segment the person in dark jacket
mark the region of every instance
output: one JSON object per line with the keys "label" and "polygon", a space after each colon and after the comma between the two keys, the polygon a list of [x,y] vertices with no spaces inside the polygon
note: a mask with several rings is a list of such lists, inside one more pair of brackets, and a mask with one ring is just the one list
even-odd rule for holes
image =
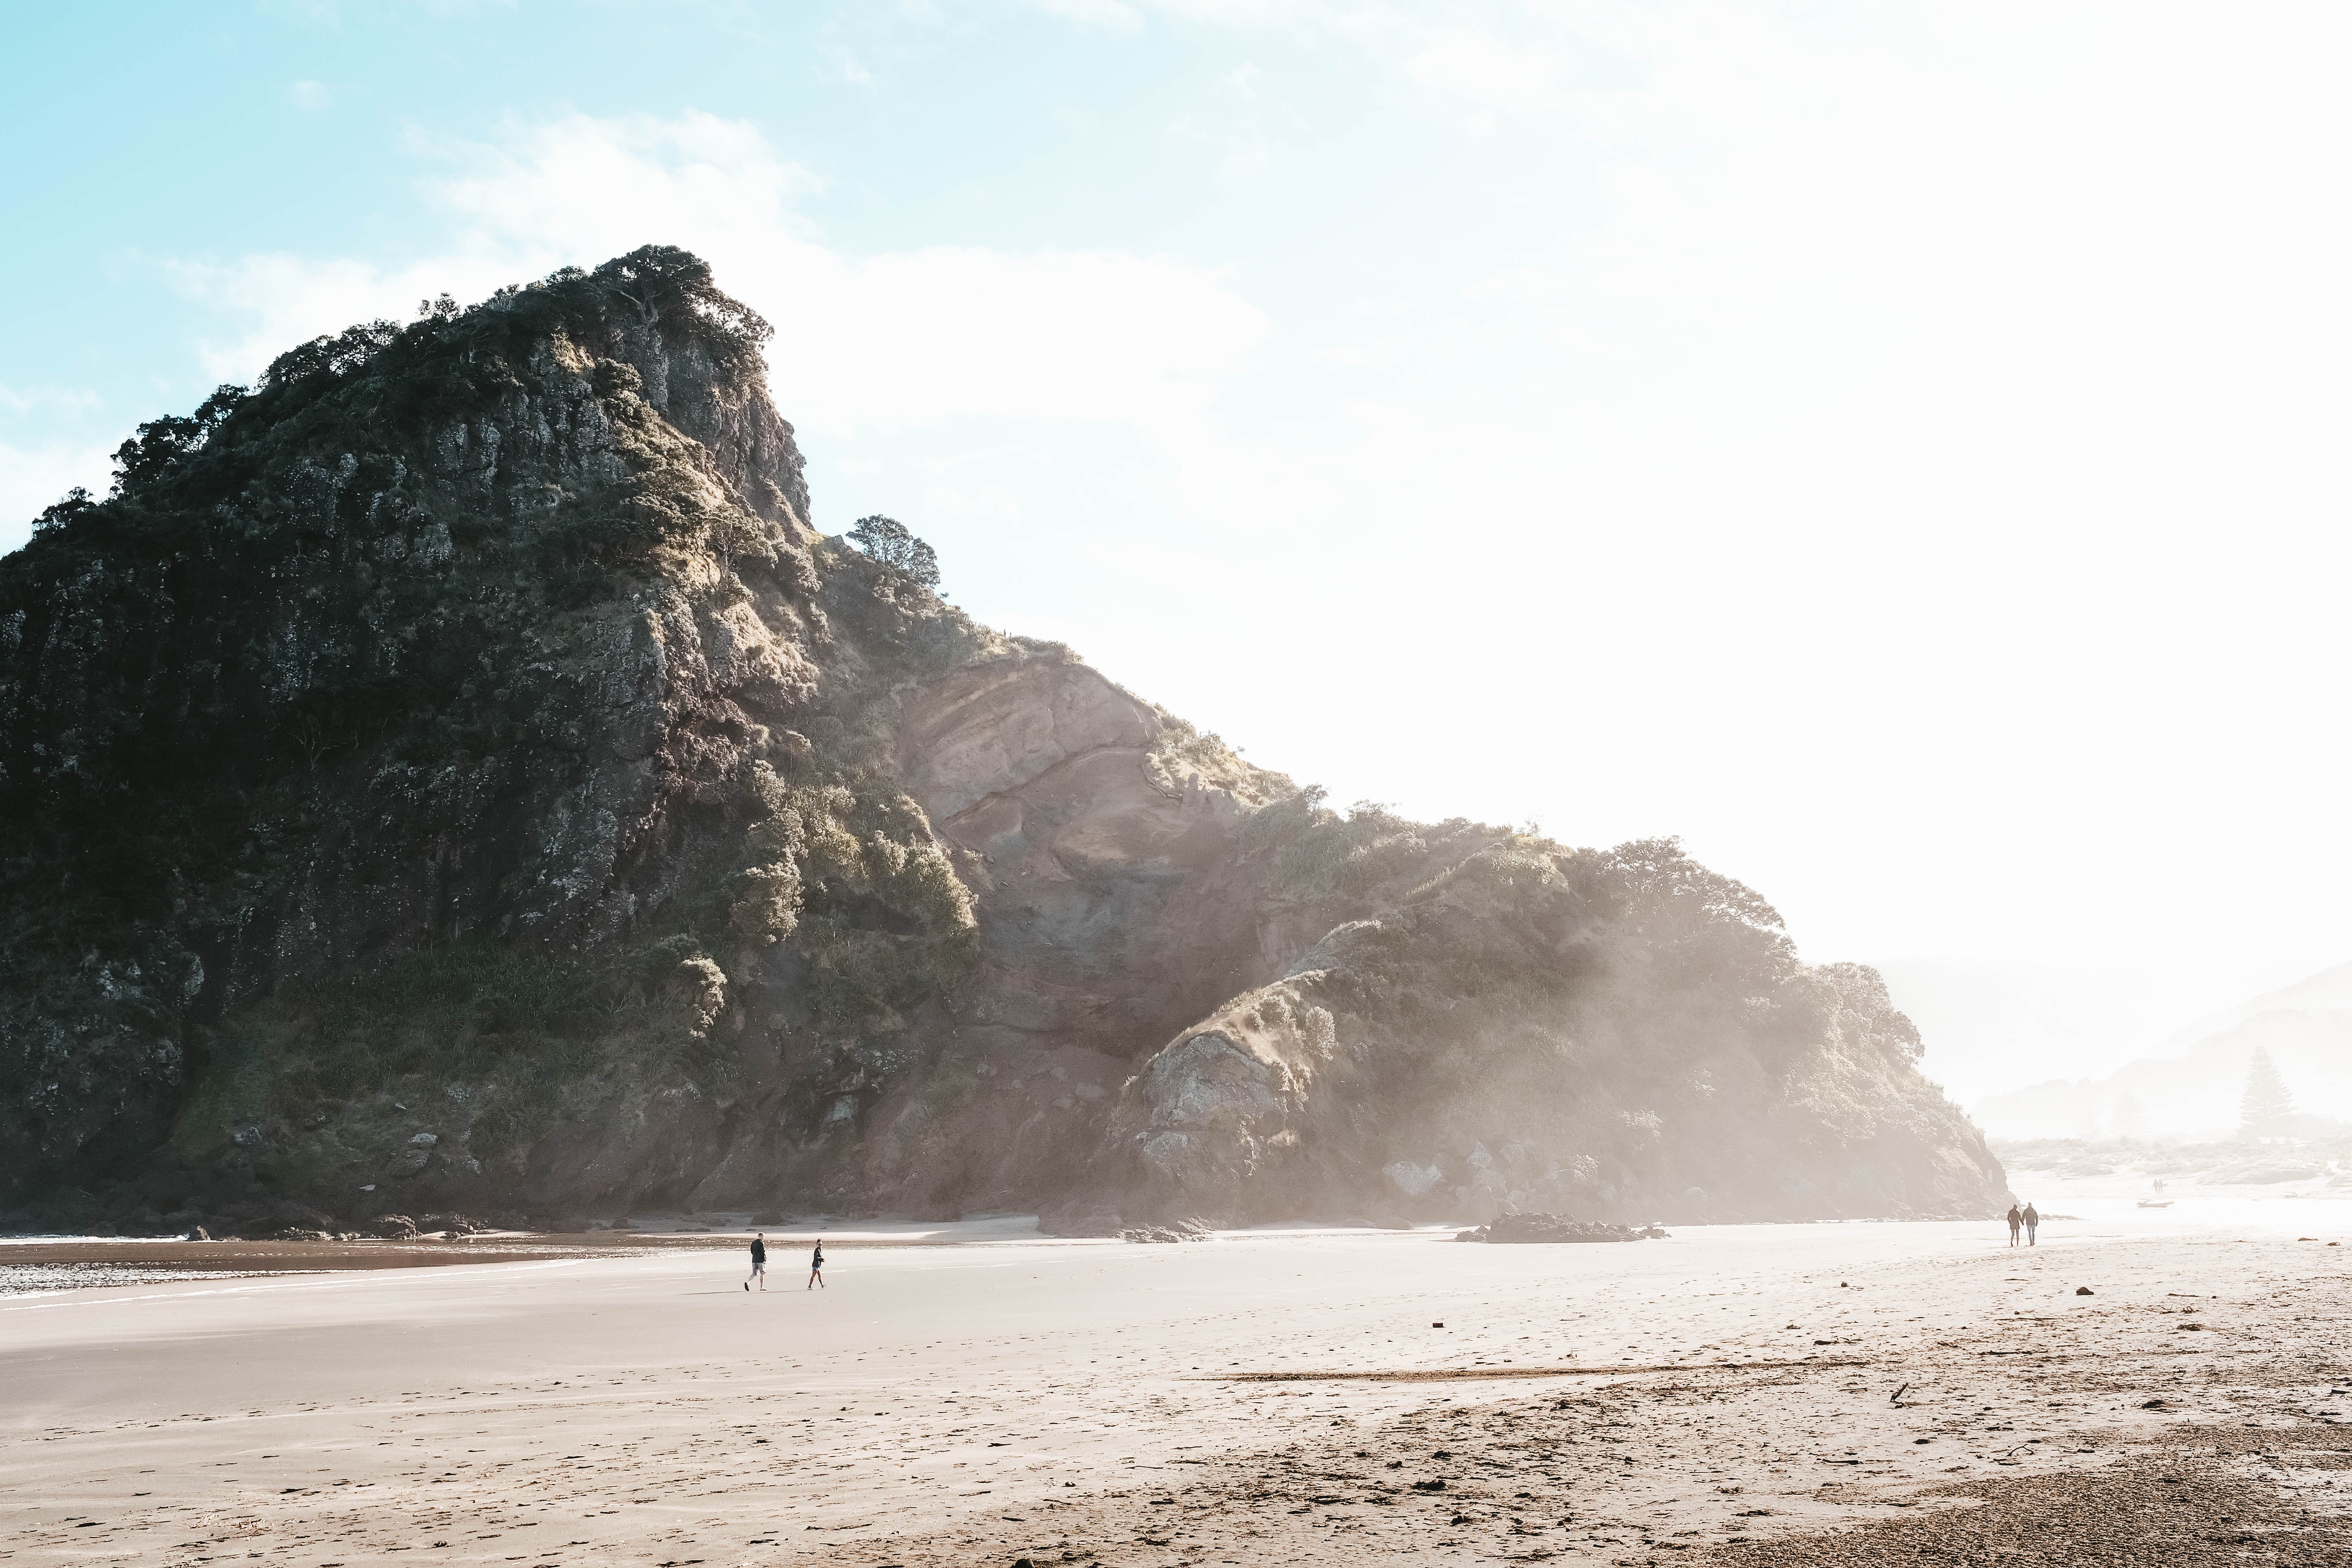
{"label": "person in dark jacket", "polygon": [[756,1234],[751,1245],[751,1272],[744,1282],[744,1289],[748,1292],[751,1288],[751,1280],[755,1279],[759,1280],[761,1290],[765,1290],[765,1272],[766,1252],[763,1232]]}
{"label": "person in dark jacket", "polygon": [[2011,1247],[2019,1246],[2021,1230],[2023,1224],[2023,1216],[2017,1205],[2013,1203],[2006,1216]]}
{"label": "person in dark jacket", "polygon": [[814,1249],[811,1265],[811,1271],[807,1289],[824,1288],[823,1279],[824,1253],[821,1238]]}
{"label": "person in dark jacket", "polygon": [[2035,1245],[2035,1236],[2041,1217],[2035,1206],[2029,1201],[2021,1215],[2026,1233],[2028,1247]]}

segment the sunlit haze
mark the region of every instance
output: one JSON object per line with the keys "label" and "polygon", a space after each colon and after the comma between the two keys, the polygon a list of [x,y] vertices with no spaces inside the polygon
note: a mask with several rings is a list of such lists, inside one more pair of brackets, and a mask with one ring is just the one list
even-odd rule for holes
{"label": "sunlit haze", "polygon": [[[178,8],[127,28],[69,9],[16,16],[1,66],[20,153],[1,176],[18,239],[0,260],[16,304],[0,323],[0,549],[72,484],[104,490],[112,445],[306,337],[657,243],[688,247],[774,323],[771,386],[806,451],[818,526],[887,511],[936,544],[952,598],[989,625],[1066,642],[1114,679],[1300,780],[1419,816],[1526,824],[1580,845],[1668,835],[1773,901],[1809,959],[1881,962],[1928,1032],[1928,1065],[1963,1100],[2152,1054],[2200,1018],[2352,954],[2342,711],[2352,261],[2352,16],[2339,7],[1173,4],[1066,0],[1033,6],[842,6],[759,21],[734,5],[393,8],[341,4]],[[2061,1023],[1989,1008],[1968,975],[2055,975]]]}

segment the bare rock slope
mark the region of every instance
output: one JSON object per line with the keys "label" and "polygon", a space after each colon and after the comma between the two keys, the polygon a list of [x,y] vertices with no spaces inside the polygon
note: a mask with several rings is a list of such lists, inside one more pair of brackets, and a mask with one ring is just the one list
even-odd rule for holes
{"label": "bare rock slope", "polygon": [[0,573],[0,1205],[128,1227],[448,1208],[574,1216],[649,1206],[957,1211],[1036,1206],[1065,1228],[1205,1216],[1477,1217],[1512,1206],[1629,1219],[1989,1212],[2003,1177],[1973,1127],[1916,1073],[1917,1037],[1867,969],[1801,964],[1768,904],[1659,842],[1596,852],[1466,821],[1414,825],[1367,805],[1344,815],[1091,670],[1066,649],[980,627],[910,576],[813,529],[798,450],[761,385],[768,329],[683,252],[653,248],[400,326],[378,321],[282,355],[262,382],[140,429],[109,498],[69,497]]}

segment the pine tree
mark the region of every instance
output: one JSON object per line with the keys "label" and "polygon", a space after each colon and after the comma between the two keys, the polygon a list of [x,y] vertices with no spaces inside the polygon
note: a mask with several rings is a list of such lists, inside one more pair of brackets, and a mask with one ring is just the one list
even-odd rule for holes
{"label": "pine tree", "polygon": [[2135,1095],[2125,1094],[2116,1104],[2112,1114],[2113,1131],[2118,1138],[2126,1141],[2143,1140],[2150,1136],[2151,1120]]}
{"label": "pine tree", "polygon": [[2265,1047],[2257,1047],[2252,1058],[2241,1107],[2241,1137],[2255,1140],[2286,1135],[2294,1110],[2290,1091]]}

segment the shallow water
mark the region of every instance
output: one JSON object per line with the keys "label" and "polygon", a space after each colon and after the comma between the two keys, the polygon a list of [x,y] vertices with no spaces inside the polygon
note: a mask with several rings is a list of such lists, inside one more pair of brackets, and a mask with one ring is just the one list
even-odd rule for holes
{"label": "shallow water", "polygon": [[195,1279],[249,1279],[316,1272],[310,1269],[220,1269],[170,1264],[94,1261],[15,1264],[0,1261],[0,1299],[43,1295],[68,1290],[131,1285],[144,1285]]}

